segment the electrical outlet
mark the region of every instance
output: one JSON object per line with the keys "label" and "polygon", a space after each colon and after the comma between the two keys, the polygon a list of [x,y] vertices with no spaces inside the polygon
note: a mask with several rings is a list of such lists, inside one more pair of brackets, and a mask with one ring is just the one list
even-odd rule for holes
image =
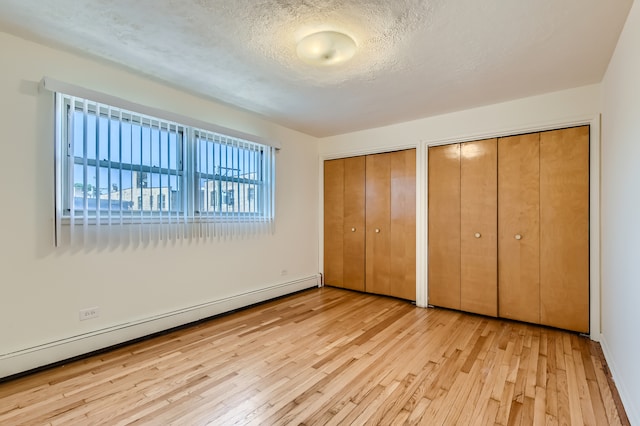
{"label": "electrical outlet", "polygon": [[93,308],[88,308],[80,310],[79,313],[79,317],[80,321],[82,321],[97,318],[99,317],[99,308],[97,307],[91,307]]}

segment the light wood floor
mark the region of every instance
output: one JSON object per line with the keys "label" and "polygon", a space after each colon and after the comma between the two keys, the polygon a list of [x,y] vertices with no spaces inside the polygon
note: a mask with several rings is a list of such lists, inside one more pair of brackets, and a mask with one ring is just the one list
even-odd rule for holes
{"label": "light wood floor", "polygon": [[0,384],[0,425],[176,424],[180,425],[281,424],[394,424],[461,425],[484,424],[516,425],[543,424],[603,425],[628,423],[623,411],[619,414],[598,345],[572,333],[437,309],[419,309],[404,301],[330,288],[314,289],[78,362]]}

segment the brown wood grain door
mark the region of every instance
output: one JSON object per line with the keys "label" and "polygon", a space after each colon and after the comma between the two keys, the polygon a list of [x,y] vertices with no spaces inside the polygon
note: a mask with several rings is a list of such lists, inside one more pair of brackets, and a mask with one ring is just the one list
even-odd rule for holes
{"label": "brown wood grain door", "polygon": [[416,156],[416,149],[411,149],[390,153],[390,193],[391,197],[390,228],[390,284],[389,295],[414,301],[416,300]]}
{"label": "brown wood grain door", "polygon": [[391,187],[390,183],[391,173],[391,154],[385,154],[366,155],[366,254],[365,267],[366,271],[365,286],[367,292],[387,295],[390,294],[390,260],[391,256],[390,245],[391,240],[390,233]]}
{"label": "brown wood grain door", "polygon": [[345,178],[344,180],[345,163],[343,159],[337,159],[324,161],[324,280],[325,284],[339,287],[343,287],[344,273],[344,254],[343,250],[344,242],[344,190]]}
{"label": "brown wood grain door", "polygon": [[460,286],[460,216],[461,212],[460,199],[460,144],[453,144],[444,146],[430,147],[428,151],[428,303],[435,306],[457,309],[461,309]]}
{"label": "brown wood grain door", "polygon": [[540,178],[539,133],[502,138],[498,139],[498,260],[499,316],[538,324],[540,320],[540,204]]}
{"label": "brown wood grain door", "polygon": [[498,312],[497,261],[497,138],[460,144],[461,165],[460,170],[460,191],[461,195],[460,214],[460,248],[461,252],[460,269],[460,302],[461,310],[496,317]]}
{"label": "brown wood grain door", "polygon": [[364,156],[344,158],[344,196],[343,253],[343,287],[360,291],[365,291],[365,172],[366,162]]}
{"label": "brown wood grain door", "polygon": [[541,320],[542,324],[585,333],[589,332],[589,126],[585,126],[540,133],[540,155],[541,257],[540,276]]}

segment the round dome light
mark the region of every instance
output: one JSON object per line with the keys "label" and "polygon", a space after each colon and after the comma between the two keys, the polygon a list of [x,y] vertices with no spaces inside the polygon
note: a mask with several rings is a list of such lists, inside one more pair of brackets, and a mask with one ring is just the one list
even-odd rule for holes
{"label": "round dome light", "polygon": [[309,35],[300,40],[297,46],[297,54],[301,60],[309,64],[323,66],[337,64],[348,60],[352,58],[356,51],[356,43],[352,38],[345,34],[333,31],[324,31],[315,33]]}

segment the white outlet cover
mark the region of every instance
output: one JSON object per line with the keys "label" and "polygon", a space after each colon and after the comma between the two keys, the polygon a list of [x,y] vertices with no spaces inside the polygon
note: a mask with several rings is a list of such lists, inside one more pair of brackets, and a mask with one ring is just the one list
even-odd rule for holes
{"label": "white outlet cover", "polygon": [[79,313],[79,320],[82,321],[91,319],[99,317],[99,308],[97,307],[91,307],[93,308],[88,308],[80,310]]}

